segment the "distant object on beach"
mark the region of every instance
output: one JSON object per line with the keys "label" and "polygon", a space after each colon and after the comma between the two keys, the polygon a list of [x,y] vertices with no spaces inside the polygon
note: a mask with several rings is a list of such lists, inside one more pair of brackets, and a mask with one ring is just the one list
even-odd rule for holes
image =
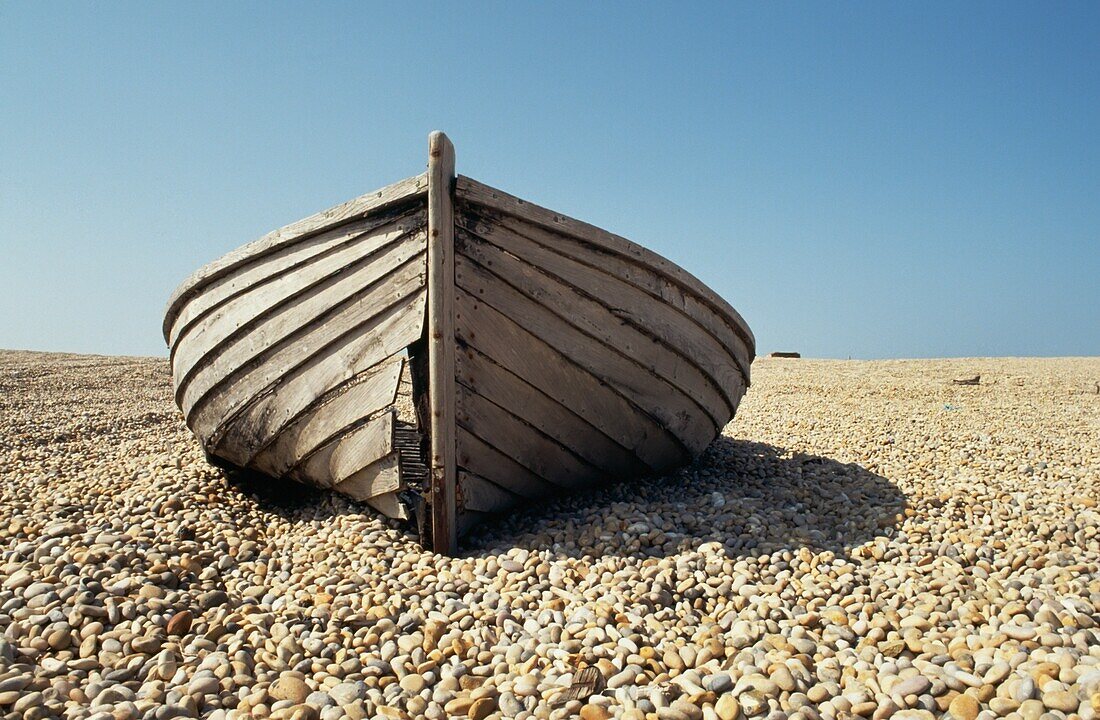
{"label": "distant object on beach", "polygon": [[766,357],[773,358],[786,358],[797,359],[801,358],[800,353],[796,352],[783,352],[775,351],[777,352],[772,352]]}
{"label": "distant object on beach", "polygon": [[970,375],[958,377],[952,380],[952,383],[956,385],[979,385],[981,376],[979,375]]}
{"label": "distant object on beach", "polygon": [[430,136],[428,171],[284,227],[201,268],[174,292],[162,328],[171,353],[176,402],[209,455],[239,467],[345,493],[397,519],[417,518],[423,540],[441,552],[454,552],[458,536],[487,516],[558,493],[625,477],[663,473],[697,456],[732,418],[748,386],[756,341],[744,320],[725,300],[680,267],[637,244],[454,173],[454,148],[441,132]]}

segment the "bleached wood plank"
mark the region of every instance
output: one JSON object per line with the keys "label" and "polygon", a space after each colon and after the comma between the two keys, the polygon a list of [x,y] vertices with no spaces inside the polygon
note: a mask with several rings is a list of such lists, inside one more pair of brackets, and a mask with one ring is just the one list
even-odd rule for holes
{"label": "bleached wood plank", "polygon": [[497,485],[529,500],[546,497],[560,491],[558,487],[540,477],[502,452],[485,439],[479,437],[462,425],[456,427],[456,462],[458,467],[489,479]]}
{"label": "bleached wood plank", "polygon": [[[635,286],[607,269],[618,264],[613,262],[599,267],[584,264],[561,252],[561,247],[570,245],[560,235],[544,232],[535,225],[511,221],[509,225],[477,223],[462,217],[459,221],[463,236],[474,236],[520,258],[610,309],[616,317],[633,325],[676,350],[710,379],[717,389],[730,390],[746,381],[751,360],[744,345],[733,349],[717,339],[713,333],[665,300]],[[733,407],[726,407],[733,415]]]}
{"label": "bleached wood plank", "polygon": [[609,479],[607,474],[574,454],[552,438],[542,434],[506,411],[481,397],[460,384],[456,393],[456,416],[458,423],[481,438],[490,440],[497,449],[548,482],[560,488],[575,488]]}
{"label": "bleached wood plank", "polygon": [[683,329],[685,333],[702,336],[697,342],[709,344],[710,349],[705,356],[721,360],[728,357],[735,365],[742,382],[747,382],[754,353],[744,338],[735,331],[728,318],[703,301],[694,293],[644,265],[592,244],[509,215],[484,210],[464,202],[458,215],[458,224],[492,242],[499,236],[504,240],[519,238],[522,246],[528,248],[540,257],[556,259],[553,267],[563,267],[571,272],[560,277],[568,281],[572,278],[590,276],[596,278],[597,287],[610,276],[617,283],[604,291],[611,302],[611,294],[624,295],[643,306],[662,307],[666,326]]}
{"label": "bleached wood plank", "polygon": [[392,229],[376,237],[368,237],[272,282],[258,287],[227,302],[179,337],[171,358],[178,397],[182,397],[191,378],[205,365],[222,356],[235,354],[237,345],[249,342],[249,338],[281,337],[279,333],[304,324],[362,288],[376,282],[423,250],[423,238],[417,233],[409,234]]}
{"label": "bleached wood plank", "polygon": [[207,284],[233,271],[256,258],[303,238],[403,203],[413,203],[427,192],[426,173],[398,182],[364,195],[285,226],[266,235],[258,240],[237,249],[202,267],[181,283],[173,293],[167,304],[163,326],[163,334],[167,341],[178,312],[183,303],[204,290]]}
{"label": "bleached wood plank", "polygon": [[561,254],[620,278],[684,313],[688,318],[708,332],[726,348],[742,369],[748,372],[756,354],[749,338],[735,331],[731,320],[692,292],[646,266],[626,259],[619,255],[605,249],[561,233],[544,229],[502,214],[496,221],[504,228],[522,227],[529,238]]}
{"label": "bleached wood plank", "polygon": [[[342,334],[362,325],[402,300],[423,289],[425,278],[422,254],[410,259],[391,274],[364,284],[357,281],[373,277],[379,268],[351,272],[338,293],[327,293],[316,302],[317,312],[273,316],[269,322],[262,323],[214,358],[195,375],[179,397],[179,403],[188,417],[213,393],[230,400],[249,396],[255,388],[276,381],[297,362]],[[242,385],[236,382],[243,375],[251,376],[253,383]]]}
{"label": "bleached wood plank", "polygon": [[396,452],[382,458],[358,471],[336,485],[331,489],[356,499],[362,501],[400,490],[403,486],[400,474],[398,454]]}
{"label": "bleached wood plank", "polygon": [[332,477],[342,483],[380,458],[395,451],[393,439],[394,413],[392,409],[339,439],[329,462]]}
{"label": "bleached wood plank", "polygon": [[326,391],[343,383],[360,372],[401,351],[422,336],[426,293],[421,290],[399,300],[387,310],[344,333],[326,345],[309,347],[292,344],[294,362],[287,368],[281,361],[276,368],[258,368],[255,374],[247,373],[219,390],[208,402],[198,405],[187,421],[197,435],[207,440],[209,450],[220,456],[234,445],[233,420],[246,411],[253,417],[260,417],[267,413],[290,417],[295,416]]}
{"label": "bleached wood plank", "polygon": [[429,355],[430,463],[433,550],[451,555],[457,547],[456,502],[455,497],[456,465],[455,461],[454,298],[455,279],[453,194],[455,173],[455,152],[450,140],[442,132],[433,132],[429,138],[428,187],[428,341]]}
{"label": "bleached wood plank", "polygon": [[472,346],[468,345],[459,349],[456,358],[456,375],[458,382],[509,412],[569,449],[582,458],[610,475],[621,476],[646,474],[650,469],[630,452],[564,406],[501,366]]}
{"label": "bleached wood plank", "polygon": [[366,499],[365,502],[380,512],[391,518],[402,520],[407,520],[409,517],[408,509],[396,493],[387,493],[382,495]]}
{"label": "bleached wood plank", "polygon": [[489,305],[477,302],[464,291],[456,294],[457,334],[459,343],[483,351],[508,370],[571,410],[611,439],[633,452],[655,472],[667,469],[689,459],[686,450],[667,429],[616,390],[600,381],[583,367],[563,355],[560,349],[552,346]]}
{"label": "bleached wood plank", "polygon": [[467,471],[459,471],[457,476],[459,500],[462,511],[473,511],[481,513],[493,513],[502,512],[525,501],[522,497],[501,487],[482,477]]}
{"label": "bleached wood plank", "polygon": [[738,312],[719,295],[677,264],[627,239],[586,223],[534,204],[463,176],[456,178],[456,197],[489,207],[580,239],[617,254],[632,259],[688,289],[729,319],[736,331],[744,337],[749,348],[755,352],[755,340],[750,329]]}
{"label": "bleached wood plank", "polygon": [[369,217],[284,246],[271,253],[259,256],[236,270],[208,283],[200,294],[194,296],[182,306],[170,331],[169,344],[170,348],[186,328],[225,302],[249,291],[262,283],[267,283],[285,275],[296,271],[326,255],[369,238],[384,238],[384,227],[391,225],[411,234],[426,227],[426,212],[422,209],[395,215],[388,213]]}
{"label": "bleached wood plank", "polygon": [[422,255],[413,256],[383,279],[374,277],[379,268],[352,270],[340,286],[303,305],[300,310],[273,315],[250,331],[224,346],[201,367],[181,389],[178,401],[185,413],[190,413],[210,394],[242,374],[263,366],[270,370],[284,366],[294,359],[379,314],[396,302],[422,289],[425,281]]}
{"label": "bleached wood plank", "polygon": [[388,358],[356,377],[352,383],[338,387],[322,396],[290,422],[282,425],[275,424],[257,435],[261,437],[263,449],[244,463],[273,476],[281,476],[300,459],[312,453],[350,425],[375,414],[395,402],[405,358],[398,356]]}
{"label": "bleached wood plank", "polygon": [[[571,323],[581,331],[618,350],[699,403],[717,426],[723,426],[732,415],[732,406],[717,380],[699,368],[719,365],[707,359],[695,360],[692,355],[701,336],[715,342],[698,327],[693,335],[687,327],[676,328],[670,333],[681,337],[659,340],[639,330],[638,325],[653,333],[653,317],[661,313],[651,306],[657,302],[650,298],[645,309],[627,305],[630,299],[619,297],[613,286],[617,281],[606,276],[587,278],[583,288],[578,289],[562,279],[561,275],[570,275],[559,266],[572,261],[547,252],[531,251],[516,235],[502,240],[504,232],[487,232],[488,240],[482,239],[461,228],[461,220],[456,237],[458,253],[475,261],[532,299]],[[722,380],[740,384],[742,378],[734,371],[731,377],[722,376]],[[601,291],[606,299],[594,299],[591,293]],[[646,309],[650,315],[638,317]],[[732,370],[728,363],[720,369]]]}
{"label": "bleached wood plank", "polygon": [[695,401],[622,354],[599,341],[581,333],[573,326],[544,307],[530,300],[469,259],[461,256],[456,261],[456,283],[476,302],[483,302],[504,313],[584,368],[631,400],[675,435],[692,454],[701,452],[716,435],[719,427]]}
{"label": "bleached wood plank", "polygon": [[[398,456],[393,439],[394,418],[392,410],[357,426],[350,428],[343,434],[331,440],[313,453],[305,457],[286,474],[291,478],[337,489],[360,500],[400,489],[400,475],[398,469]],[[392,462],[381,462],[386,458],[392,458]]]}

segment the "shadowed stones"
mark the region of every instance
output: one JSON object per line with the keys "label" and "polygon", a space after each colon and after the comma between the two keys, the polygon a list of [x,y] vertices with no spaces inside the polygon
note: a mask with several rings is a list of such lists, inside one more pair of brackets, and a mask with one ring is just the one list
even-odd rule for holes
{"label": "shadowed stones", "polygon": [[541,508],[531,508],[474,531],[467,542],[474,550],[510,537],[516,545],[537,549],[552,544],[561,555],[579,557],[588,554],[633,557],[665,557],[708,543],[720,543],[729,557],[757,555],[801,548],[841,552],[892,532],[906,506],[906,498],[892,482],[855,464],[844,464],[828,458],[797,453],[767,444],[733,440],[721,437],[693,464],[667,477],[626,482],[585,494],[561,498]]}

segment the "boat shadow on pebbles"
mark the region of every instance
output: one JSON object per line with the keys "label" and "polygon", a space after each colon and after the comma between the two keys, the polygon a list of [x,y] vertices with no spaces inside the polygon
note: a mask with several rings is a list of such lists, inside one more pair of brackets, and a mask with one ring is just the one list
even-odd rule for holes
{"label": "boat shadow on pebbles", "polygon": [[[906,497],[893,482],[860,466],[757,442],[720,437],[692,464],[661,478],[639,478],[559,497],[483,523],[462,540],[459,555],[467,557],[499,555],[518,548],[534,552],[549,550],[555,558],[614,556],[638,559],[666,557],[692,551],[707,543],[720,543],[729,557],[746,557],[802,548],[840,553],[879,537],[892,536],[907,505]],[[249,496],[259,509],[290,519],[319,519],[348,514],[361,514],[376,518],[411,543],[417,542],[415,526],[385,518],[366,505],[334,493],[248,471],[222,466],[221,471],[229,488]]]}
{"label": "boat shadow on pebbles", "polygon": [[470,534],[463,542],[464,556],[495,555],[516,547],[531,551],[548,549],[558,557],[617,556],[639,559],[665,557],[691,551],[707,543],[720,543],[729,557],[755,556],[800,548],[841,553],[876,538],[893,536],[908,501],[895,483],[858,465],[802,453],[763,443],[719,437],[693,464],[664,477],[636,479],[561,498],[490,522]]}

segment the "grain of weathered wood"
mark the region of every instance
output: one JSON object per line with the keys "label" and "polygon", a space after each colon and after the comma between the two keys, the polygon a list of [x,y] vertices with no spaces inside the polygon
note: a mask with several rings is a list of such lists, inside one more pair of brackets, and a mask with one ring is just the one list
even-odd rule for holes
{"label": "grain of weathered wood", "polygon": [[485,209],[467,202],[456,210],[459,225],[473,229],[482,229],[491,234],[502,233],[517,235],[547,251],[549,256],[566,263],[571,260],[596,272],[598,277],[609,275],[648,296],[638,300],[644,308],[666,306],[683,315],[674,319],[673,324],[703,330],[721,349],[716,357],[726,354],[735,362],[743,380],[747,383],[754,353],[732,319],[717,310],[694,293],[641,263],[569,235],[560,230],[551,230],[519,218]]}
{"label": "grain of weathered wood", "polygon": [[457,198],[493,208],[551,229],[560,231],[622,256],[630,258],[690,290],[700,298],[731,319],[736,326],[736,330],[745,337],[747,345],[754,350],[755,340],[749,327],[742,317],[726,300],[678,265],[631,241],[587,223],[539,206],[461,175],[456,178],[455,189]]}
{"label": "grain of weathered wood", "polygon": [[366,498],[365,502],[380,512],[389,517],[404,520],[409,519],[409,512],[404,502],[402,502],[397,493],[392,492],[370,498]]}
{"label": "grain of weathered wood", "polygon": [[209,283],[268,253],[336,226],[374,214],[396,205],[414,203],[428,191],[426,173],[397,182],[278,229],[247,245],[241,247],[202,267],[179,285],[168,300],[162,332],[167,341],[179,309],[184,302],[203,291]]}
{"label": "grain of weathered wood", "polygon": [[365,238],[364,243],[383,242],[368,252],[358,243],[308,265],[293,276],[286,276],[235,298],[214,311],[201,326],[194,326],[182,335],[171,358],[178,396],[182,396],[191,378],[214,358],[235,352],[225,346],[259,337],[279,337],[289,329],[309,324],[329,309],[366,287],[385,279],[392,271],[423,251],[423,239],[416,234],[394,232],[386,238]]}
{"label": "grain of weathered wood", "polygon": [[334,478],[339,478],[338,482],[342,482],[358,473],[381,457],[394,451],[394,410],[390,409],[379,417],[369,421],[356,430],[340,438],[330,460],[330,466]]}
{"label": "grain of weathered wood", "polygon": [[474,298],[508,314],[512,318],[583,367],[603,382],[614,387],[666,427],[693,453],[700,452],[716,436],[715,424],[698,403],[658,378],[628,357],[597,340],[578,331],[573,325],[499,280],[495,275],[461,255],[456,262],[456,280],[457,286]]}
{"label": "grain of weathered wood", "polygon": [[[258,366],[255,373],[247,373],[197,407],[188,419],[195,433],[207,438],[211,449],[236,443],[237,437],[230,429],[236,426],[242,433],[248,425],[235,425],[236,419],[246,412],[249,418],[243,421],[249,424],[269,413],[293,417],[309,406],[318,396],[398,352],[419,338],[423,330],[425,293],[420,291],[401,300],[383,313],[344,333],[328,344],[297,349],[293,364],[282,373]],[[225,438],[232,438],[228,444],[221,443]]]}
{"label": "grain of weathered wood", "polygon": [[546,435],[464,386],[458,385],[456,396],[457,422],[481,438],[489,438],[501,452],[557,488],[575,488],[609,479],[605,473]]}
{"label": "grain of weathered wood", "polygon": [[490,480],[500,487],[504,488],[529,500],[546,497],[556,491],[556,487],[500,451],[489,441],[476,435],[468,428],[460,423],[456,429],[456,463],[459,468],[474,473]]}
{"label": "grain of weathered wood", "polygon": [[336,485],[332,489],[357,500],[366,501],[372,498],[384,496],[404,489],[400,469],[400,459],[398,453],[393,453],[382,458],[368,466]]}
{"label": "grain of weathered wood", "polygon": [[[749,364],[744,345],[729,347],[683,312],[666,302],[655,302],[650,294],[607,270],[617,263],[600,266],[587,265],[559,252],[563,243],[541,244],[534,239],[545,241],[548,233],[529,223],[513,220],[508,226],[478,224],[478,230],[469,230],[484,241],[520,258],[543,273],[558,279],[583,295],[610,308],[617,318],[636,326],[638,330],[679,351],[685,360],[702,371],[718,391],[744,384],[749,375]],[[724,414],[733,414],[733,407],[727,405]],[[466,228],[466,222],[460,219],[459,224]]]}
{"label": "grain of weathered wood", "polygon": [[400,459],[398,453],[394,452],[381,458],[358,471],[332,487],[332,489],[358,500],[367,500],[400,490],[403,486],[400,471]]}
{"label": "grain of weathered wood", "polygon": [[497,363],[471,345],[459,349],[456,358],[456,376],[459,383],[550,437],[596,467],[613,476],[640,475],[647,473],[649,468],[634,455],[569,409]]}
{"label": "grain of weathered wood", "polygon": [[[693,360],[694,347],[705,334],[701,330],[693,334],[680,327],[660,338],[653,335],[666,329],[649,316],[639,317],[627,298],[617,297],[612,285],[619,281],[595,276],[582,281],[585,287],[579,288],[563,280],[561,276],[571,274],[545,258],[532,259],[524,243],[505,239],[497,245],[504,233],[491,233],[488,241],[475,236],[460,226],[457,232],[458,253],[487,268],[510,285],[572,324],[586,334],[625,354],[660,378],[698,402],[716,425],[723,425],[732,412],[726,393],[714,378],[704,372],[711,364]],[[606,290],[607,301],[594,300],[590,291]],[[737,385],[741,383],[740,375],[725,379]],[[731,369],[727,363],[721,370]]]}
{"label": "grain of weathered wood", "polygon": [[456,504],[454,342],[454,286],[455,282],[453,193],[455,173],[455,157],[453,145],[442,132],[433,132],[429,139],[428,184],[428,323],[430,438],[431,454],[429,468],[431,475],[432,536],[434,551],[451,555],[457,546]]}
{"label": "grain of weathered wood", "polygon": [[[380,459],[395,452],[393,440],[393,414],[387,413],[351,428],[345,433],[331,440],[303,458],[287,472],[289,476],[304,482],[314,482],[324,487],[334,487]],[[385,491],[396,489],[388,487]]]}
{"label": "grain of weathered wood", "polygon": [[421,209],[414,208],[397,215],[370,216],[294,243],[288,244],[269,254],[259,256],[238,269],[210,282],[201,294],[196,295],[181,306],[170,332],[169,347],[173,346],[182,332],[225,302],[249,291],[262,284],[271,282],[285,275],[293,273],[327,255],[340,250],[348,245],[372,238],[382,241],[385,236],[378,231],[392,225],[411,234],[424,229],[426,225],[426,213]]}
{"label": "grain of weathered wood", "polygon": [[394,261],[404,259],[404,263],[382,277],[377,276],[379,268],[364,267],[350,270],[344,279],[326,291],[304,300],[298,305],[270,315],[208,355],[186,383],[181,383],[178,401],[185,410],[190,410],[216,386],[243,369],[269,363],[273,357],[293,358],[348,331],[410,295],[424,288],[423,253],[406,257],[407,252],[399,252]]}
{"label": "grain of weathered wood", "polygon": [[324,395],[288,422],[281,424],[274,423],[264,434],[262,450],[245,459],[242,463],[276,477],[283,475],[301,458],[307,456],[355,423],[371,416],[394,404],[405,358],[400,356],[388,358],[357,376],[353,382],[338,386]]}
{"label": "grain of weathered wood", "polygon": [[[304,329],[221,377],[201,376],[210,381],[194,387],[195,393],[184,397],[181,403],[188,414],[189,423],[193,429],[210,423],[215,429],[247,409],[248,405],[273,394],[280,384],[297,374],[308,371],[310,363],[322,362],[324,356],[345,353],[360,371],[404,349],[396,343],[422,328],[422,318],[411,317],[415,307],[423,308],[424,292],[420,276],[412,275],[395,286],[388,286],[368,293],[322,323]],[[265,428],[271,423],[254,413],[249,423],[257,422],[255,427]],[[273,407],[290,412],[279,398],[268,398]],[[238,440],[254,447],[251,434],[238,436]],[[367,356],[350,355],[357,350],[344,348],[349,344],[361,349]],[[393,337],[373,337],[382,331],[394,333]],[[309,391],[327,392],[330,388],[314,386]],[[290,414],[272,421],[292,418]],[[340,379],[346,382],[354,373]]]}
{"label": "grain of weathered wood", "polygon": [[562,354],[561,349],[551,345],[494,308],[476,301],[463,291],[455,295],[459,343],[483,352],[514,374],[573,412],[611,439],[632,452],[654,472],[666,469],[684,461],[688,456],[674,435],[626,397]]}
{"label": "grain of weathered wood", "polygon": [[463,511],[472,511],[482,513],[500,513],[525,501],[523,497],[497,485],[489,480],[467,471],[458,471],[457,487],[460,500],[460,506]]}

